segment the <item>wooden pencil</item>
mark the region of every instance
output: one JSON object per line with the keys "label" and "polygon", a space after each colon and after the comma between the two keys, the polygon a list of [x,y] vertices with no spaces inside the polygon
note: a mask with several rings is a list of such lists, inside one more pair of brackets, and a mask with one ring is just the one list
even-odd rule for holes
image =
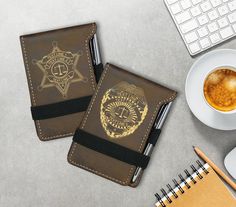
{"label": "wooden pencil", "polygon": [[194,150],[199,157],[201,158],[211,166],[217,174],[223,178],[236,192],[236,183],[227,176],[216,164],[212,161],[197,147],[193,146]]}

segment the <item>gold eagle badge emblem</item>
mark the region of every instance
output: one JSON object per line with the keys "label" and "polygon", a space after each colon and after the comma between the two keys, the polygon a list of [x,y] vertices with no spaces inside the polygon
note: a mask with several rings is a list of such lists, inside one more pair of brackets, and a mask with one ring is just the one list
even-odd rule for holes
{"label": "gold eagle badge emblem", "polygon": [[74,54],[72,52],[66,51],[61,50],[57,45],[57,42],[54,41],[52,44],[53,48],[52,52],[45,56],[40,60],[32,60],[33,64],[35,64],[40,68],[43,73],[43,78],[41,82],[40,86],[38,86],[38,90],[41,91],[46,88],[52,87],[56,87],[63,96],[65,98],[67,97],[67,93],[70,85],[72,83],[83,81],[83,82],[87,82],[87,78],[82,75],[77,68],[77,66],[79,59],[82,55],[82,51]]}
{"label": "gold eagle badge emblem", "polygon": [[119,138],[127,136],[133,133],[141,124],[143,122],[148,111],[148,105],[144,93],[142,89],[132,84],[125,82],[121,82],[112,88],[106,91],[102,99],[100,113],[100,118],[102,126],[109,137],[114,138]]}

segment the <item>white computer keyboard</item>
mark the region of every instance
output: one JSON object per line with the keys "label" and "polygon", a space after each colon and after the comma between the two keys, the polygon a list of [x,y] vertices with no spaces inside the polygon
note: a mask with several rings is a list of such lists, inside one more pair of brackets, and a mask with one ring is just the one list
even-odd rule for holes
{"label": "white computer keyboard", "polygon": [[185,43],[188,50],[191,55],[195,55],[212,47],[222,42],[235,36],[236,34],[236,0],[164,0],[165,3],[180,33]]}

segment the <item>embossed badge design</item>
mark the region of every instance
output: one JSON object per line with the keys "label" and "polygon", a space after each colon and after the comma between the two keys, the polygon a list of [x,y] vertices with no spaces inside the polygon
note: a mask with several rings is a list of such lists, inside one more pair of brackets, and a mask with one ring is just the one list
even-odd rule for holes
{"label": "embossed badge design", "polygon": [[53,48],[52,52],[45,56],[40,60],[33,60],[32,62],[38,66],[42,71],[44,75],[42,80],[40,86],[38,86],[38,90],[41,91],[46,88],[52,87],[56,87],[63,96],[65,98],[67,97],[67,93],[70,85],[72,83],[83,81],[83,82],[87,82],[88,79],[85,77],[78,71],[77,66],[80,56],[81,58],[82,52],[80,52],[73,54],[72,52],[66,51],[61,50],[57,45],[57,42],[54,41],[52,44]]}
{"label": "embossed badge design", "polygon": [[101,123],[107,135],[112,138],[119,138],[127,136],[133,133],[140,126],[148,112],[148,105],[144,93],[142,89],[132,84],[125,82],[121,82],[112,88],[106,91],[104,95],[103,95],[100,112],[100,117]]}

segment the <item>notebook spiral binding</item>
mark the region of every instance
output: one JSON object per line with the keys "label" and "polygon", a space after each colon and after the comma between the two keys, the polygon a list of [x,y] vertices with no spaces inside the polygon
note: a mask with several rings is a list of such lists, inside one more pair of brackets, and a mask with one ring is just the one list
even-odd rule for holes
{"label": "notebook spiral binding", "polygon": [[[166,207],[165,203],[164,203],[163,199],[165,197],[169,203],[172,203],[172,200],[166,191],[165,191],[162,187],[160,191],[161,191],[164,197],[162,198],[161,197],[157,192],[155,195],[155,196],[162,207]],[[183,182],[187,188],[188,189],[192,188],[191,187],[186,181],[189,177],[193,183],[194,184],[198,183],[197,182],[189,172],[186,168],[184,171],[187,177],[186,179],[180,174],[178,175],[182,184]],[[178,180],[174,179],[172,180],[175,186],[176,187],[177,187],[182,194],[186,192],[184,190],[177,181]],[[178,196],[176,192],[175,193],[174,188],[172,188],[170,184],[167,184],[167,187],[170,193],[176,198],[178,198]],[[199,179],[203,179],[203,177],[200,173],[195,167],[196,166],[192,165],[190,166],[193,171],[197,175]],[[208,174],[209,172],[207,170],[199,160],[196,161],[196,162],[201,169],[202,169],[205,174]]]}

